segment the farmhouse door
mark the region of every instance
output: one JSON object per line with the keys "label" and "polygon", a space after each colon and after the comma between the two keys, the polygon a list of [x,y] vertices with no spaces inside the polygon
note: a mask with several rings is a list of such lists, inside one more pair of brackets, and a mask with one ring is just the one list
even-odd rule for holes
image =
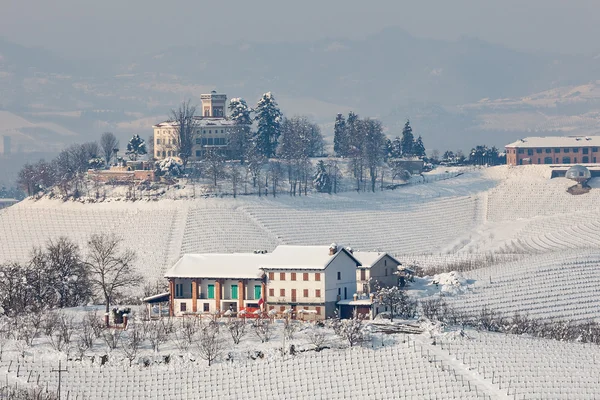
{"label": "farmhouse door", "polygon": [[254,288],[254,299],[258,300],[259,299],[261,298],[261,286],[259,285],[255,285]]}
{"label": "farmhouse door", "polygon": [[213,285],[208,285],[208,299],[214,299],[215,297],[215,286]]}
{"label": "farmhouse door", "polygon": [[238,285],[232,285],[231,288],[231,298],[234,299],[238,299]]}

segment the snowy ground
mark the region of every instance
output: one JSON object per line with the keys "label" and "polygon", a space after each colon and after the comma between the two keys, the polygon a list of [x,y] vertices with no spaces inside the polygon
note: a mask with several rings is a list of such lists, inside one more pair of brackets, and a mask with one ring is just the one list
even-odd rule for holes
{"label": "snowy ground", "polygon": [[[370,193],[347,192],[334,196],[313,194],[303,197],[180,198],[189,188],[172,189],[163,200],[111,201],[89,204],[53,200],[27,201],[0,211],[0,262],[27,259],[31,247],[65,234],[83,247],[90,233],[114,232],[123,237],[125,245],[137,249],[139,268],[149,280],[156,280],[182,253],[269,250],[280,244],[326,244],[334,241],[361,250],[392,251],[404,264],[431,270],[434,275],[414,281],[410,290],[416,297],[443,297],[449,305],[463,312],[479,312],[484,306],[509,316],[516,312],[539,318],[582,321],[599,318],[600,242],[600,180],[591,180],[591,193],[573,197],[565,191],[572,183],[562,178],[549,180],[550,170],[544,166],[510,167],[502,166],[469,171],[445,180],[427,179],[389,191]],[[260,344],[252,331],[238,346],[228,345],[235,362],[220,360],[209,369],[202,360],[181,352],[174,341],[164,345],[157,356],[145,343],[144,355],[152,360],[151,367],[129,367],[117,349],[103,368],[88,361],[64,361],[70,371],[62,377],[73,398],[363,398],[553,398],[593,398],[598,389],[598,347],[516,336],[457,331],[450,327],[424,324],[422,335],[374,334],[366,345],[349,350],[329,331],[331,349],[282,357],[282,322],[275,322],[276,332],[272,341]],[[56,385],[56,375],[50,372],[60,357],[41,336],[15,369],[19,347],[7,342],[0,368],[10,383],[29,384],[39,376],[41,384]],[[293,341],[301,351],[310,347],[305,334],[298,330]],[[89,353],[99,355],[108,351],[100,338]],[[254,360],[247,355],[258,349],[265,357]],[[168,366],[158,360],[168,354],[173,356]]]}

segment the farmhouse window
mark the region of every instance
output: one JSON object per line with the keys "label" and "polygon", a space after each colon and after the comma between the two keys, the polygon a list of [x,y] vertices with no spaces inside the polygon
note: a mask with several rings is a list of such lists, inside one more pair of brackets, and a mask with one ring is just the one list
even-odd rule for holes
{"label": "farmhouse window", "polygon": [[270,297],[274,297],[275,296],[274,294],[274,290],[275,289],[271,288],[269,290],[269,295]]}
{"label": "farmhouse window", "polygon": [[582,150],[583,154],[588,154],[589,152],[589,148],[583,148]]}
{"label": "farmhouse window", "polygon": [[281,281],[285,281],[285,275],[287,275],[283,272],[281,273],[280,274],[280,279]]}
{"label": "farmhouse window", "polygon": [[269,272],[268,275],[270,281],[273,281],[274,279],[274,274],[273,272]]}
{"label": "farmhouse window", "polygon": [[296,281],[296,273],[291,273],[291,281]]}
{"label": "farmhouse window", "polygon": [[185,302],[181,302],[183,303],[180,303],[180,311],[182,312],[186,312],[186,308],[187,306]]}
{"label": "farmhouse window", "polygon": [[303,273],[303,279],[304,281],[308,281],[309,279],[309,274],[307,273]]}
{"label": "farmhouse window", "polygon": [[315,281],[320,281],[321,279],[320,273],[315,273]]}
{"label": "farmhouse window", "polygon": [[320,298],[321,296],[321,291],[320,289],[316,289],[315,292],[315,297]]}
{"label": "farmhouse window", "polygon": [[341,273],[339,270],[337,273],[337,280],[341,280]]}
{"label": "farmhouse window", "polygon": [[210,304],[208,303],[203,303],[203,311],[205,312],[209,312],[210,310]]}
{"label": "farmhouse window", "polygon": [[285,289],[280,289],[280,295],[281,297],[285,297]]}
{"label": "farmhouse window", "polygon": [[309,297],[309,291],[308,289],[304,289],[303,292],[303,297]]}

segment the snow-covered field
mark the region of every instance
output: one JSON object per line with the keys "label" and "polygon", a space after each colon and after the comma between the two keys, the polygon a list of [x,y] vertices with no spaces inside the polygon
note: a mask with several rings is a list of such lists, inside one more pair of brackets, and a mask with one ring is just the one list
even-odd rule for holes
{"label": "snow-covered field", "polygon": [[[477,313],[485,307],[509,317],[516,312],[532,317],[556,320],[600,320],[600,234],[600,182],[592,178],[590,193],[574,197],[565,191],[573,183],[563,178],[550,179],[550,169],[544,166],[498,167],[468,171],[451,179],[410,184],[392,191],[301,196],[217,198],[147,201],[112,201],[90,204],[52,200],[27,201],[0,211],[0,262],[27,259],[32,248],[63,235],[71,238],[82,247],[91,233],[113,232],[123,237],[125,245],[138,251],[138,267],[148,280],[159,280],[166,269],[183,253],[271,250],[278,244],[325,244],[336,242],[362,250],[381,250],[393,253],[406,265],[414,265],[426,269],[462,269],[461,275],[438,275],[440,288],[423,287],[418,296],[443,295],[449,305],[461,312]],[[201,362],[182,358],[173,346],[163,351],[177,357],[168,365],[129,368],[119,361],[102,367],[70,361],[63,382],[73,398],[408,398],[594,398],[600,386],[596,363],[600,355],[598,346],[511,335],[467,332],[465,336],[437,327],[422,335],[393,334],[386,337],[386,346],[376,345],[377,339],[359,348],[336,347],[319,353],[307,352],[284,359],[276,354],[274,345],[267,346],[265,359],[252,360],[242,356],[232,363],[222,359],[209,368]],[[0,369],[11,382],[28,383],[33,377],[54,386],[57,377],[48,371],[56,366],[56,357],[36,355],[20,360],[15,370],[16,357],[3,357]],[[254,340],[246,344],[237,354],[261,345]],[[449,284],[455,278],[456,288]]]}

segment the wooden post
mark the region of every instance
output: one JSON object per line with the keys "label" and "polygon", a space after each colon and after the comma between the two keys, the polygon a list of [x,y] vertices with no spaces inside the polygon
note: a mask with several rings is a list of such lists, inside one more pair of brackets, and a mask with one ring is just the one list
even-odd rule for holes
{"label": "wooden post", "polygon": [[221,311],[220,304],[222,293],[221,282],[222,281],[218,279],[216,280],[215,281],[215,305],[216,311],[220,312]]}
{"label": "wooden post", "polygon": [[169,301],[169,314],[172,318],[174,315],[174,310],[175,290],[175,283],[173,278],[169,279],[169,290],[170,294]]}
{"label": "wooden post", "polygon": [[198,284],[197,279],[192,279],[192,312],[195,313],[197,312],[197,307],[198,289]]}
{"label": "wooden post", "polygon": [[245,293],[246,288],[245,285],[245,281],[243,280],[239,280],[238,287],[238,312],[244,307]]}

